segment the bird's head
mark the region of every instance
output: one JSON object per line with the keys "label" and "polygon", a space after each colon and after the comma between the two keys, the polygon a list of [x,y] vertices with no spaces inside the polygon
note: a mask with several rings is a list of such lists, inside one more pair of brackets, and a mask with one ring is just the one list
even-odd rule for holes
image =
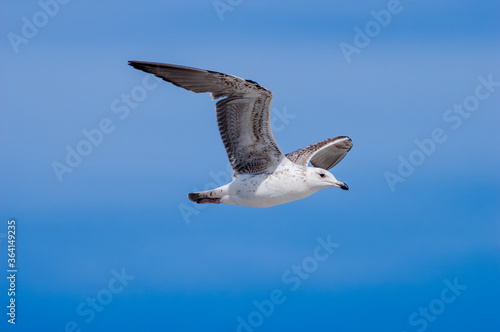
{"label": "bird's head", "polygon": [[319,189],[330,187],[338,187],[344,190],[349,190],[347,184],[337,180],[330,172],[324,169],[315,167],[308,167],[308,180],[310,185],[314,187],[321,188]]}

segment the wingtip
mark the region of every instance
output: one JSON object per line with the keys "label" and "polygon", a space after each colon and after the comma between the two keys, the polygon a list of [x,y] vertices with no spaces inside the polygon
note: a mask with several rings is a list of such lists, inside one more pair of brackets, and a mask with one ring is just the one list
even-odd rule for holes
{"label": "wingtip", "polygon": [[347,136],[338,136],[337,138],[342,140],[346,140],[352,142],[351,138]]}
{"label": "wingtip", "polygon": [[150,63],[141,61],[135,61],[131,60],[129,61],[128,62],[128,66],[129,65],[136,69],[150,73],[156,74],[151,70],[155,67]]}
{"label": "wingtip", "polygon": [[339,139],[343,141],[345,141],[343,142],[349,146],[348,152],[352,147],[353,146],[352,139],[350,137],[346,136],[338,136],[340,137],[336,137]]}
{"label": "wingtip", "polygon": [[129,60],[128,62],[128,66],[129,65],[135,68],[139,67],[141,62],[139,61]]}

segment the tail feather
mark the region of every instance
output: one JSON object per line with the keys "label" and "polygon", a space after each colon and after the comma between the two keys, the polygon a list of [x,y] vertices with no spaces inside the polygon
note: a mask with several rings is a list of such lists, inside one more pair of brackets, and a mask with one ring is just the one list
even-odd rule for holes
{"label": "tail feather", "polygon": [[212,190],[210,191],[191,193],[188,194],[188,198],[192,201],[199,204],[206,204],[210,203],[219,204],[221,201],[222,196],[219,195],[223,192],[220,191],[222,190]]}

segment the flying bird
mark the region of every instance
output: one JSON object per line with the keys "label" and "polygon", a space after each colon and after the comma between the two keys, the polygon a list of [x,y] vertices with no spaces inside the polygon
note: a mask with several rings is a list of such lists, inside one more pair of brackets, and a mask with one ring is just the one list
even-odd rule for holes
{"label": "flying bird", "polygon": [[341,136],[324,140],[285,155],[276,143],[271,129],[270,120],[272,93],[253,81],[218,72],[176,65],[136,61],[129,61],[129,65],[135,68],[155,75],[172,84],[197,93],[210,92],[213,100],[220,99],[216,104],[216,113],[219,130],[233,171],[232,182],[215,189],[187,194],[190,200],[197,203],[233,204],[260,208],[273,206],[304,198],[324,188],[335,187],[348,190],[348,186],[337,179],[328,171],[343,159],[352,146],[350,137]]}

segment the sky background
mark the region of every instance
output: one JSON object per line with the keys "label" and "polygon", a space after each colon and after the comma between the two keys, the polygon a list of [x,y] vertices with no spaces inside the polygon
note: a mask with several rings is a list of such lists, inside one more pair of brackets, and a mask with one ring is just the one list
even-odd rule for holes
{"label": "sky background", "polygon": [[[7,278],[0,278],[1,331],[315,331],[500,331],[500,130],[500,85],[477,88],[482,77],[500,83],[500,5],[498,1],[401,1],[388,24],[376,25],[371,11],[387,10],[393,1],[222,1],[68,1],[64,3],[8,0],[0,3],[1,21],[0,222],[1,274],[7,276],[7,219],[17,219],[16,327],[7,322]],[[214,104],[208,95],[199,95],[153,79],[127,65],[128,59],[170,63],[224,72],[255,81],[273,92],[274,136],[285,153],[333,136],[348,135],[355,146],[331,172],[351,190],[326,189],[300,201],[264,209],[224,205],[195,205],[187,199],[187,193],[221,184],[228,175],[228,162],[216,125]],[[347,59],[339,45],[355,44],[356,27],[363,31],[368,23],[372,37]],[[67,164],[68,149],[79,149],[87,154],[58,178],[53,163]],[[464,119],[451,111],[453,104],[474,103],[476,90],[487,94]],[[323,262],[313,258],[320,238],[337,246]],[[441,133],[433,151],[424,154],[415,142],[429,142],[436,130]],[[93,146],[82,132],[94,132],[100,126],[108,131]],[[309,272],[290,284],[290,271],[304,264]],[[410,171],[399,164],[411,159],[418,164]],[[401,178],[391,185],[387,180],[388,172]],[[281,295],[271,310],[269,302],[277,292]],[[121,284],[115,274],[127,276]],[[97,298],[94,309],[87,301]]]}

